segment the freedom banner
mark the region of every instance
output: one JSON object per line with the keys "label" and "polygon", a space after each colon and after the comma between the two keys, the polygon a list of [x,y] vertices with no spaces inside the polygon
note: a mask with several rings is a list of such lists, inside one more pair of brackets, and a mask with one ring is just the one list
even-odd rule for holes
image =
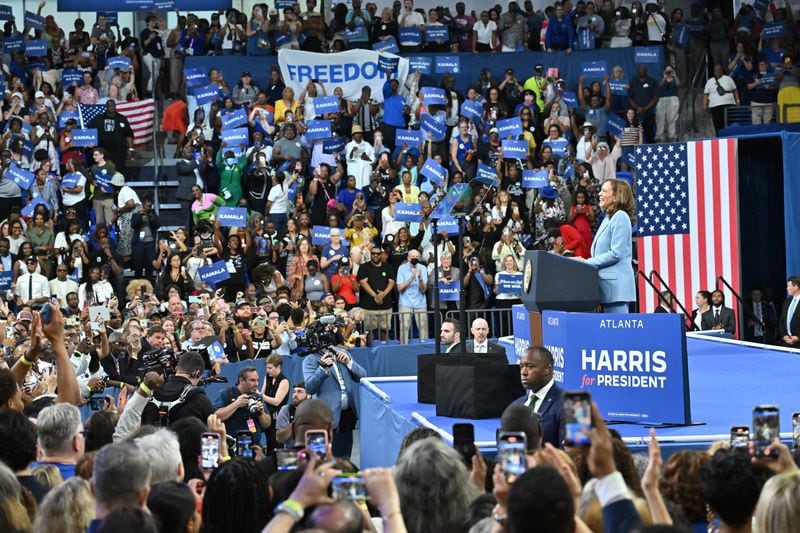
{"label": "freedom banner", "polygon": [[586,390],[600,407],[602,417],[607,420],[654,424],[691,424],[686,343],[682,315],[673,313],[651,314],[615,314],[571,313],[545,310],[542,315],[542,332],[544,344],[554,356],[554,378],[560,387],[569,390]]}
{"label": "freedom banner", "polygon": [[202,281],[210,285],[214,286],[223,281],[230,279],[230,274],[228,271],[225,261],[220,260],[209,265],[199,267],[198,272]]}
{"label": "freedom banner", "polygon": [[[301,94],[311,79],[319,80],[329,94],[333,94],[335,87],[342,87],[344,98],[355,101],[360,97],[363,86],[369,86],[372,92],[372,97],[379,102],[383,101],[383,86],[386,80],[384,72],[380,70],[378,63],[380,54],[373,50],[349,50],[333,54],[328,54],[282,49],[278,52],[278,61],[286,86],[292,88],[296,94]],[[409,64],[407,59],[400,57],[397,72],[392,75],[402,86],[408,74]]]}

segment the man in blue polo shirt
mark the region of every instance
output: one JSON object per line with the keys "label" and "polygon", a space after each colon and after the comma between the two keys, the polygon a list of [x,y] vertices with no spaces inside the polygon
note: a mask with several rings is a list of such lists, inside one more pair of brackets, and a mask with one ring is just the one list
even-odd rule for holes
{"label": "man in blue polo shirt", "polygon": [[384,139],[384,145],[393,148],[395,147],[396,129],[406,127],[405,118],[403,114],[405,106],[405,100],[399,93],[400,85],[397,79],[391,79],[391,71],[387,71],[387,80],[384,84],[383,88],[384,106],[384,112],[380,128]]}

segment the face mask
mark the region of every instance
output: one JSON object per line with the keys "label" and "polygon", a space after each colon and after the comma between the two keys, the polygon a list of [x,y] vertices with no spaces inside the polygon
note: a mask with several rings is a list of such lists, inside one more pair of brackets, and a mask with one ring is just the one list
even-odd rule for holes
{"label": "face mask", "polygon": [[228,166],[234,166],[236,162],[235,158],[226,158],[226,160],[225,161]]}
{"label": "face mask", "polygon": [[415,258],[411,258],[413,259],[410,259],[410,263],[415,266],[419,263],[419,259]]}

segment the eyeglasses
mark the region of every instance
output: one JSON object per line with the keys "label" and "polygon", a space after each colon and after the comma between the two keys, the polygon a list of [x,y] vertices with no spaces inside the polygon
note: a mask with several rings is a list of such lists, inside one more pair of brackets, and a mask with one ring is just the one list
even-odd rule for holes
{"label": "eyeglasses", "polygon": [[268,316],[269,320],[279,320],[280,317],[276,315],[274,316]]}

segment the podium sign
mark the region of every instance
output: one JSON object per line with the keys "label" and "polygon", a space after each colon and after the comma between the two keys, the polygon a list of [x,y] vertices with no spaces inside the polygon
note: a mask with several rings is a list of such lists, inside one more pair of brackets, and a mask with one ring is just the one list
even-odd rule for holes
{"label": "podium sign", "polygon": [[569,313],[557,311],[545,311],[542,315],[543,343],[554,355],[554,379],[565,390],[586,390],[600,406],[603,419],[624,422],[655,424],[691,424],[687,355],[683,316],[676,314],[623,314]]}

